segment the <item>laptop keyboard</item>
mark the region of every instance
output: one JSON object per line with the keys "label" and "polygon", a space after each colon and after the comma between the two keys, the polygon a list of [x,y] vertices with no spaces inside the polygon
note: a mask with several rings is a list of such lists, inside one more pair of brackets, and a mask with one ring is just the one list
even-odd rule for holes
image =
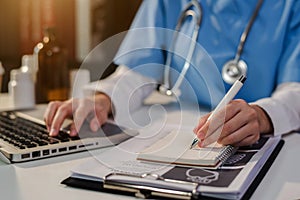
{"label": "laptop keyboard", "polygon": [[81,139],[78,137],[70,137],[66,132],[60,131],[59,135],[55,137],[50,137],[45,125],[39,124],[20,117],[16,115],[12,112],[0,112],[0,138],[10,144],[20,149],[32,148],[40,146],[44,146],[52,144],[62,143]]}

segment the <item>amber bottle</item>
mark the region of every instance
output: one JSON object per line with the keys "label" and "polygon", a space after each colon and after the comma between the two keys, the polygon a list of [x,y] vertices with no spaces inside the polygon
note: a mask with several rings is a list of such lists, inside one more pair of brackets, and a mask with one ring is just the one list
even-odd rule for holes
{"label": "amber bottle", "polygon": [[68,63],[67,50],[63,46],[57,39],[55,33],[55,28],[48,28],[44,30],[44,34],[43,41],[37,44],[34,49],[34,53],[37,59],[38,69],[36,77],[36,103],[47,103],[54,100],[66,100],[69,95],[69,86]]}

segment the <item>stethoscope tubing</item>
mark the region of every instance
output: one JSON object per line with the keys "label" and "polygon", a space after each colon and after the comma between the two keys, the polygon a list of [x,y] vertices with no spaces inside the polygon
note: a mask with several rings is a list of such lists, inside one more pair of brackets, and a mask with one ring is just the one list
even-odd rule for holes
{"label": "stethoscope tubing", "polygon": [[257,4],[253,14],[250,19],[250,20],[242,34],[240,38],[240,40],[234,60],[238,63],[238,60],[239,62],[241,56],[244,49],[244,46],[247,39],[250,31],[253,26],[253,24],[259,12],[261,6],[263,2],[263,0],[259,0],[259,2]]}
{"label": "stethoscope tubing", "polygon": [[[191,60],[194,53],[195,48],[197,41],[199,31],[202,19],[202,8],[198,1],[194,0],[192,0],[185,8],[181,15],[180,16],[173,35],[172,41],[176,41],[181,28],[185,19],[190,16],[196,21],[189,50],[188,49],[188,54],[186,59],[182,70],[177,80],[171,90],[172,91],[177,91],[183,80],[185,75],[188,70],[190,66]],[[164,85],[166,88],[170,88],[169,81],[172,56],[171,55],[174,50],[175,46],[175,42],[172,42],[171,46],[168,52],[167,53],[167,57],[165,65],[164,78]],[[198,16],[195,11],[190,9],[193,5],[197,9],[199,13]]]}
{"label": "stethoscope tubing", "polygon": [[[184,79],[185,75],[190,67],[191,62],[197,42],[197,40],[202,20],[203,10],[201,4],[196,0],[191,0],[182,12],[178,20],[178,22],[175,28],[175,31],[172,37],[172,42],[170,47],[166,55],[166,61],[165,65],[163,85],[159,85],[158,88],[159,91],[169,96],[172,95],[178,91],[180,86]],[[170,89],[170,71],[172,58],[172,54],[174,51],[176,41],[181,28],[183,24],[185,19],[190,16],[196,21],[189,50],[183,67],[173,87]],[[245,73],[247,72],[247,65],[242,59],[241,61],[241,56],[243,52],[245,44],[254,22],[259,12],[261,6],[264,0],[259,0],[251,17],[245,29],[241,35],[240,40],[235,56],[233,60],[227,62],[223,67],[222,73],[223,73],[226,66],[226,64],[235,65],[236,70],[239,71],[240,70]],[[198,12],[198,16],[195,11],[191,9],[194,6]],[[239,63],[243,65],[243,69],[238,68]],[[232,80],[228,81],[228,83],[233,81],[235,77],[231,77]],[[224,72],[228,75],[225,75],[230,77],[229,72]],[[225,82],[227,82],[224,77],[224,73],[222,75]]]}

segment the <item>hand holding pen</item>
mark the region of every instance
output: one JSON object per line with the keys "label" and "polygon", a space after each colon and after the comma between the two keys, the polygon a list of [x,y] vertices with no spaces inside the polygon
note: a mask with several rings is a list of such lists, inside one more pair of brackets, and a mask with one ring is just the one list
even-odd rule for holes
{"label": "hand holding pen", "polygon": [[258,140],[260,135],[261,131],[265,131],[270,130],[270,127],[266,127],[267,122],[268,118],[263,110],[259,106],[255,105],[250,105],[243,100],[232,100],[238,92],[247,78],[243,76],[238,80],[236,81],[212,113],[206,115],[201,118],[197,126],[194,130],[196,136],[194,140],[195,141],[191,141],[191,148],[197,144],[201,147],[204,147],[216,141],[221,144],[225,145],[230,144],[237,146],[240,146],[252,144]]}
{"label": "hand holding pen", "polygon": [[269,133],[267,134],[273,133],[273,125],[271,120],[266,112],[258,105],[254,103],[250,104],[243,100],[242,99],[232,100],[236,94],[243,85],[241,81],[245,81],[245,77],[241,77],[237,84],[236,82],[221,101],[214,111],[200,118],[199,122],[194,131],[196,135],[195,139],[196,139],[193,145],[194,146],[198,144],[200,147],[204,147],[216,141],[221,144],[226,145],[230,144],[236,146],[241,146],[250,145],[256,142],[260,138],[260,134]]}

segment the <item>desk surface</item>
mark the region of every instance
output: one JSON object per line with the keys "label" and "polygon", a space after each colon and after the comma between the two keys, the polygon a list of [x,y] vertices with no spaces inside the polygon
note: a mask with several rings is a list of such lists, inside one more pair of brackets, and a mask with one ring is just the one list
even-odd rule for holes
{"label": "desk surface", "polygon": [[[24,163],[8,165],[0,161],[0,199],[15,200],[41,200],[66,199],[79,200],[85,199],[94,200],[105,199],[109,200],[116,199],[135,199],[134,197],[115,195],[107,193],[97,192],[67,187],[59,183],[61,181],[69,176],[71,168],[83,162],[91,156],[89,152],[84,152],[57,157]],[[285,144],[272,166],[254,193],[251,199],[300,199],[300,175],[299,171],[300,159],[298,159],[300,152],[300,134],[295,133],[284,136]],[[33,111],[32,114],[36,114],[37,116],[41,116],[41,112]],[[41,105],[37,110],[42,109]],[[104,151],[102,149],[95,151]],[[0,107],[4,105],[1,103]]]}

